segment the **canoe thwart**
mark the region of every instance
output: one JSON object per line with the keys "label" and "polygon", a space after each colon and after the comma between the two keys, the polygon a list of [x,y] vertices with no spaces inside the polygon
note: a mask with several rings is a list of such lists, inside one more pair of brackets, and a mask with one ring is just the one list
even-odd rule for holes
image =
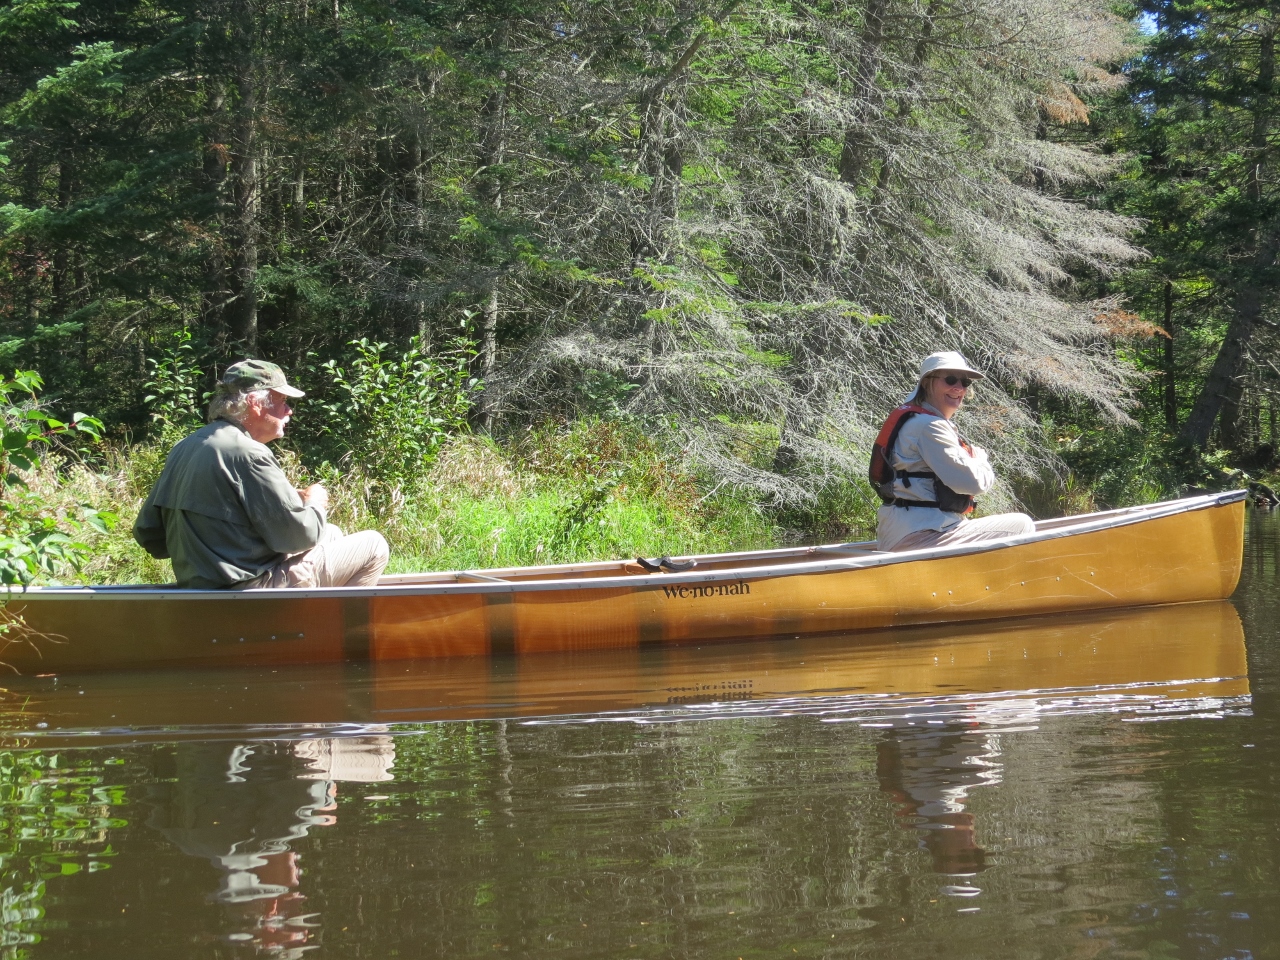
{"label": "canoe thwart", "polygon": [[666,572],[671,573],[685,572],[691,570],[697,566],[697,562],[693,560],[678,561],[666,556],[649,560],[642,557],[637,557],[636,562],[645,572],[650,573]]}
{"label": "canoe thwart", "polygon": [[455,579],[459,581],[465,581],[491,583],[509,583],[510,581],[488,575],[467,571],[463,571],[454,573]]}

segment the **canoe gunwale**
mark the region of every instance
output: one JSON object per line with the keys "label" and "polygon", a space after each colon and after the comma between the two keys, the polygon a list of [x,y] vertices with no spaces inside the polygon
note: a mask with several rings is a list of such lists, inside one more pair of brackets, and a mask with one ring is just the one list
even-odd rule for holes
{"label": "canoe gunwale", "polygon": [[[693,559],[720,562],[752,558],[817,557],[761,566],[667,573],[620,573],[616,575],[529,580],[501,580],[489,573],[490,580],[413,582],[362,587],[312,588],[272,588],[249,591],[183,589],[169,586],[139,585],[40,587],[6,591],[8,600],[63,600],[124,599],[154,601],[208,599],[250,602],[269,599],[356,598],[475,594],[510,594],[547,591],[650,590],[672,585],[755,581],[833,573],[953,557],[978,555],[1021,545],[1055,540],[1238,503],[1248,496],[1244,489],[1040,522],[1045,526],[1023,536],[901,552],[876,552],[866,543],[833,544],[816,547],[708,555]],[[532,569],[562,570],[566,572],[607,571],[619,561]],[[442,571],[425,575],[447,577],[476,571]],[[840,552],[846,554],[838,558],[820,556]]]}

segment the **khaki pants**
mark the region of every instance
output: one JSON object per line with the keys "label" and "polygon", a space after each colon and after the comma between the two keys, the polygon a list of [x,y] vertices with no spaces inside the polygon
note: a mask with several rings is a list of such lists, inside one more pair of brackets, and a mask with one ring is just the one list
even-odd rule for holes
{"label": "khaki pants", "polygon": [[923,530],[910,534],[893,547],[891,553],[938,546],[948,546],[1035,533],[1034,521],[1028,516],[1020,513],[1009,513],[962,521],[959,525],[945,531]]}
{"label": "khaki pants", "polygon": [[375,586],[389,559],[389,548],[383,536],[375,531],[364,531],[345,536],[339,528],[328,524],[318,545],[310,550],[287,558],[268,571],[253,580],[237,585],[236,589],[288,588],[350,586]]}

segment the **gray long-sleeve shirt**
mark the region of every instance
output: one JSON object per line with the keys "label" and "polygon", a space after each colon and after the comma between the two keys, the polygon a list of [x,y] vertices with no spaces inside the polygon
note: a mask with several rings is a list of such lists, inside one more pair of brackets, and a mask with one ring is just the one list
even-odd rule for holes
{"label": "gray long-sleeve shirt", "polygon": [[[945,484],[957,493],[975,495],[985,493],[994,486],[995,476],[984,449],[975,446],[972,456],[961,446],[958,432],[951,422],[940,415],[916,414],[903,425],[894,447],[892,460],[894,469],[915,472],[933,472]],[[923,530],[945,531],[963,522],[963,516],[931,507],[904,507],[890,505],[879,508],[876,542],[880,550],[890,550],[908,535]],[[912,478],[908,488],[902,479],[895,480],[895,495],[902,499],[929,501],[936,500],[931,480]],[[936,413],[935,408],[925,404],[926,409]]]}
{"label": "gray long-sleeve shirt", "polygon": [[268,448],[255,440],[238,424],[218,419],[179,442],[170,452],[161,474],[142,507],[133,527],[134,539],[155,558],[171,560],[179,587],[211,589],[228,587],[258,577],[286,557],[318,545],[327,522],[324,510],[304,503]]}

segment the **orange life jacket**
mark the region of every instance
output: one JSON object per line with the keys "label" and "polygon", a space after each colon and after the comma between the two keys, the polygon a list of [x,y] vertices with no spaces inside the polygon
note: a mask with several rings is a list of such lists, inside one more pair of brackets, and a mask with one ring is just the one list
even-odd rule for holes
{"label": "orange life jacket", "polygon": [[[906,507],[934,507],[947,512],[966,514],[973,511],[976,502],[972,496],[958,493],[948,487],[932,471],[917,471],[895,470],[893,466],[893,449],[902,428],[911,417],[917,414],[935,415],[918,404],[908,403],[893,410],[882,427],[873,446],[867,479],[885,504]],[[929,501],[904,499],[897,496],[894,481],[902,479],[904,487],[910,488],[912,478],[932,480],[936,500]],[[972,447],[961,438],[961,446],[972,456]]]}

